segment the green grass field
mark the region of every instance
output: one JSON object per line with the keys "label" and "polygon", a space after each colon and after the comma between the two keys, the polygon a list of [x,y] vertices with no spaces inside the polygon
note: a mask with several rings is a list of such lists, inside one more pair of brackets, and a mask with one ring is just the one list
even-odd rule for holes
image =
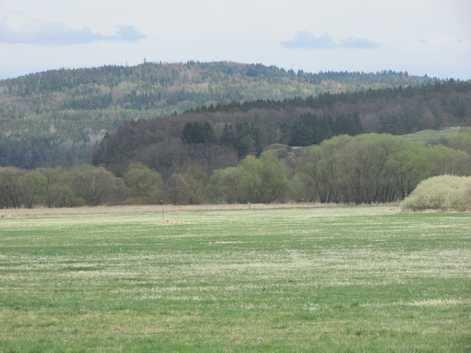
{"label": "green grass field", "polygon": [[0,352],[345,352],[471,352],[471,214],[445,213],[404,214],[391,207],[252,209],[220,208],[171,208],[163,216],[159,207],[126,207],[67,210],[0,211]]}

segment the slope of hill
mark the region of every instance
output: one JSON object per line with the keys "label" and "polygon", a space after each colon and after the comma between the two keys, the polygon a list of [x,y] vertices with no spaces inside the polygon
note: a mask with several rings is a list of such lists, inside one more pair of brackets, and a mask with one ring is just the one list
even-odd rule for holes
{"label": "slope of hill", "polygon": [[131,161],[139,161],[159,171],[165,176],[194,164],[210,170],[234,164],[249,153],[259,154],[266,146],[277,143],[298,146],[312,145],[339,134],[356,134],[368,132],[382,132],[396,134],[405,134],[427,129],[439,129],[452,126],[471,126],[471,82],[460,82],[450,81],[438,84],[418,87],[376,90],[334,95],[322,95],[316,98],[294,99],[280,102],[262,101],[213,107],[188,112],[179,116],[125,123],[118,129],[105,137],[95,155],[94,162],[108,167],[119,172]]}
{"label": "slope of hill", "polygon": [[185,64],[161,64],[147,63],[133,67],[111,66],[90,69],[58,70],[29,75],[14,79],[0,81],[0,164],[12,164],[28,168],[44,165],[81,163],[90,160],[90,146],[101,140],[105,132],[118,126],[123,121],[154,118],[204,106],[256,100],[280,100],[298,97],[316,96],[323,93],[335,93],[418,85],[434,82],[432,78],[411,76],[406,73],[384,72],[371,74],[367,73],[330,72],[315,74],[289,71],[273,67],[225,62],[204,63],[190,62]]}
{"label": "slope of hill", "polygon": [[422,143],[430,145],[437,145],[441,144],[455,149],[464,151],[471,155],[471,127],[451,127],[446,129],[440,130],[429,130],[421,131],[416,133],[405,135],[403,136],[409,141]]}

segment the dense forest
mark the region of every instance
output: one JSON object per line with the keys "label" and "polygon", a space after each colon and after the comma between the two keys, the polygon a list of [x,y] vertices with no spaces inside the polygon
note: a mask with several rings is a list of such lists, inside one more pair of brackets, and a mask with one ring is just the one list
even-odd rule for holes
{"label": "dense forest", "polygon": [[250,154],[258,156],[268,145],[281,144],[298,147],[318,144],[327,139],[342,134],[355,135],[365,133],[407,134],[427,129],[440,129],[453,126],[471,126],[471,83],[449,81],[426,86],[365,91],[333,95],[327,94],[303,99],[299,98],[277,102],[273,101],[259,101],[201,108],[181,115],[149,120],[127,122],[111,133],[107,134],[94,153],[94,163],[105,167],[120,175],[130,162],[138,162],[160,172],[164,178],[194,165],[208,172],[236,164]]}
{"label": "dense forest", "polygon": [[[0,165],[13,165],[24,168],[67,165],[71,166],[91,161],[92,148],[104,135],[124,122],[168,116],[205,106],[216,109],[221,105],[229,104],[225,109],[239,109],[238,104],[258,99],[268,104],[274,101],[315,96],[327,93],[353,92],[373,89],[416,86],[438,82],[433,78],[412,76],[404,72],[387,71],[376,73],[328,72],[313,74],[257,64],[251,65],[226,62],[203,63],[189,62],[184,64],[146,63],[136,66],[110,66],[86,69],[63,69],[28,75],[18,78],[0,81]],[[237,102],[234,107],[230,102]]]}
{"label": "dense forest", "polygon": [[[54,207],[112,204],[148,204],[245,203],[294,201],[364,203],[398,201],[409,195],[422,180],[439,175],[471,175],[471,82],[443,81],[408,76],[404,73],[384,72],[375,74],[330,72],[317,74],[287,71],[272,67],[226,63],[146,64],[135,67],[108,67],[93,69],[52,71],[0,82],[0,192],[0,208],[32,207],[38,205]],[[99,100],[92,92],[101,92]]]}

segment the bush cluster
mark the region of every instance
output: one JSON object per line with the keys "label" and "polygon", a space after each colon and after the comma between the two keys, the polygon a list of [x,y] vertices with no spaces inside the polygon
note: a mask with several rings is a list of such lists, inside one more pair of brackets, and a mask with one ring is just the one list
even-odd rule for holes
{"label": "bush cluster", "polygon": [[406,210],[418,211],[423,210],[447,210],[464,211],[471,210],[471,177],[462,177],[445,175],[430,178],[423,181],[417,187],[401,204],[402,208]]}

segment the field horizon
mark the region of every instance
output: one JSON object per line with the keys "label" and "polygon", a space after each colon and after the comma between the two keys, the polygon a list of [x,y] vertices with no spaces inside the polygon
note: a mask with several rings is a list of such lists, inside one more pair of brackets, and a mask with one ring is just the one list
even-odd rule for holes
{"label": "field horizon", "polygon": [[350,208],[361,209],[363,208],[388,209],[400,212],[399,202],[393,203],[361,204],[324,203],[312,202],[286,202],[284,203],[215,203],[178,205],[172,204],[114,205],[80,206],[76,207],[44,207],[22,208],[10,208],[0,209],[0,217],[6,217],[16,215],[20,216],[35,215],[39,216],[44,215],[58,215],[63,214],[68,215],[86,213],[100,214],[105,213],[124,213],[149,212],[157,214],[163,212],[202,211],[259,210],[294,209],[343,209]]}

